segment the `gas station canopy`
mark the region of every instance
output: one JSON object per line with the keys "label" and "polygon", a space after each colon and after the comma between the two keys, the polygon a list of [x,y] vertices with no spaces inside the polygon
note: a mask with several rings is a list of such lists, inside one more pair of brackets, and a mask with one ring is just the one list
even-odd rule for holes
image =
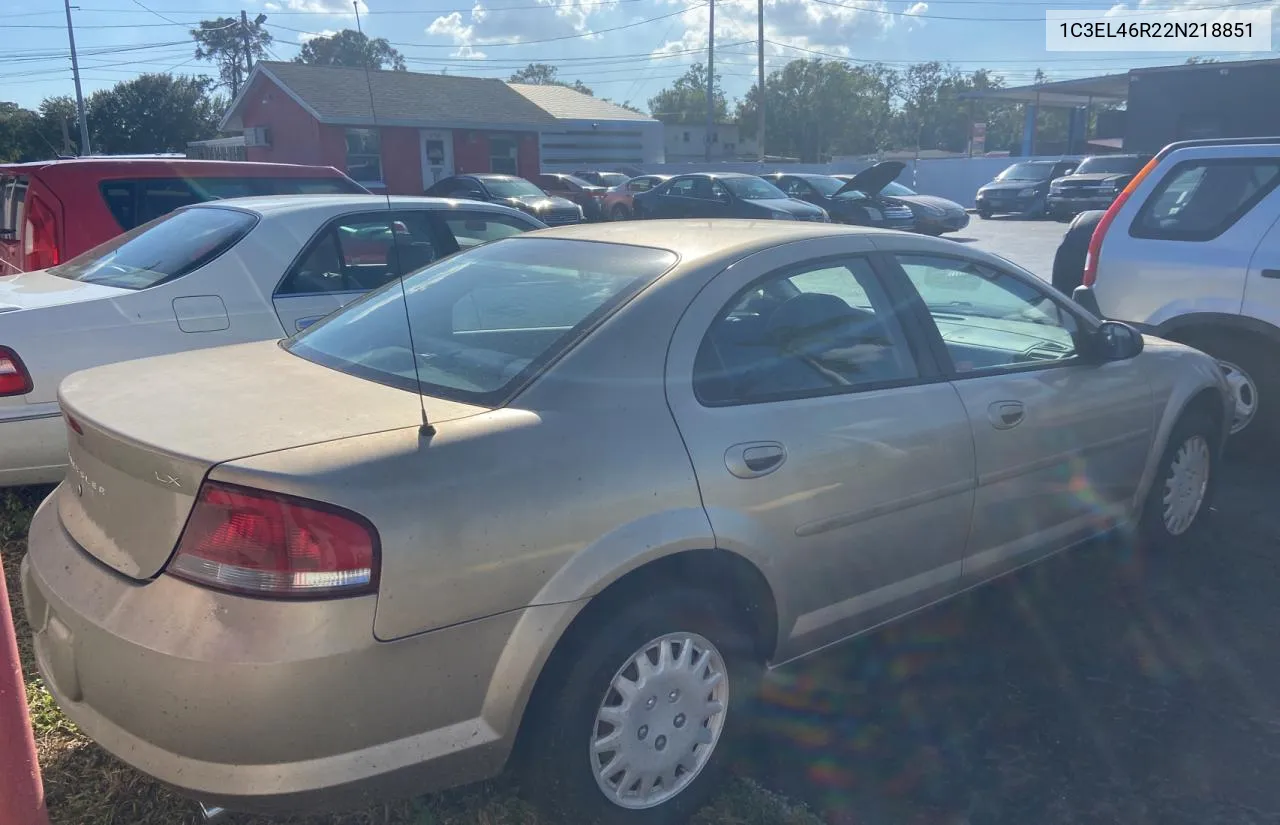
{"label": "gas station canopy", "polygon": [[960,97],[967,99],[998,100],[1036,104],[1048,107],[1081,107],[1101,103],[1123,102],[1127,98],[1129,86],[1129,72],[1124,73],[1006,88],[962,93]]}

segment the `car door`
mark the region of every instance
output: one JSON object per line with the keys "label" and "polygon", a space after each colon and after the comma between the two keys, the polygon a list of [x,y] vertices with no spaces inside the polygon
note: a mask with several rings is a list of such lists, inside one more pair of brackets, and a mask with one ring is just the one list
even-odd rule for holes
{"label": "car door", "polygon": [[273,304],[287,335],[301,330],[370,290],[381,286],[405,271],[412,271],[456,250],[457,246],[441,241],[441,226],[428,210],[408,210],[391,213],[385,211],[352,214],[330,221],[307,246],[283,278],[273,297]]}
{"label": "car door", "polygon": [[693,189],[693,197],[689,206],[689,217],[709,218],[744,217],[746,213],[721,182],[713,179],[696,179]]}
{"label": "car door", "polygon": [[691,216],[694,200],[694,189],[699,179],[695,177],[685,177],[673,179],[666,188],[654,193],[648,200],[655,203],[657,210],[657,217],[666,218],[679,218]]}
{"label": "car door", "polygon": [[782,178],[778,181],[779,187],[788,197],[801,200],[818,205],[823,205],[823,199],[812,188],[807,182],[802,179],[788,176]]}
{"label": "car door", "polygon": [[959,255],[929,253],[894,253],[894,258],[919,296],[918,305],[942,361],[968,413],[976,455],[977,490],[965,570],[966,580],[987,579],[1095,534],[1126,515],[1139,483],[1151,443],[1154,414],[1151,390],[1135,360],[1094,363],[1078,355],[1078,342],[1093,322],[1076,315],[1053,289],[1031,275]]}
{"label": "car door", "polygon": [[706,511],[720,547],[760,560],[779,587],[780,662],[949,594],[958,583],[973,498],[973,454],[968,422],[956,391],[939,376],[910,319],[903,320],[863,251],[871,247],[866,238],[842,237],[791,244],[742,259],[710,281],[684,313],[671,342],[666,381],[669,403],[692,459]]}

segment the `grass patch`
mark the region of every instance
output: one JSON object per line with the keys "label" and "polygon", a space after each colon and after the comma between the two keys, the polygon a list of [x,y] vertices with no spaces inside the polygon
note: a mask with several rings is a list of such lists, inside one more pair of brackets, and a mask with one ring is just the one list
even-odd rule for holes
{"label": "grass patch", "polygon": [[[26,681],[26,693],[44,781],[48,809],[53,825],[201,825],[198,807],[112,757],[80,733],[74,724],[63,716],[37,675],[30,644],[30,630],[21,603],[18,573],[30,520],[38,503],[49,493],[49,488],[0,489],[0,547]],[[324,816],[267,818],[241,815],[230,818],[233,825],[578,825],[550,822],[519,797],[510,779],[499,779],[409,801],[376,805],[363,810]],[[721,796],[696,816],[693,825],[822,825],[822,820],[802,806],[796,805],[746,779],[735,779]]]}

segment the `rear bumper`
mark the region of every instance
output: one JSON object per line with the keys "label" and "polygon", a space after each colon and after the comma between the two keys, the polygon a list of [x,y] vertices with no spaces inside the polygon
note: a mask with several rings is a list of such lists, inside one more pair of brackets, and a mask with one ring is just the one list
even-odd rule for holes
{"label": "rear bumper", "polygon": [[0,487],[57,483],[65,474],[67,463],[67,449],[65,427],[57,403],[33,405],[17,409],[7,407],[0,411]]}
{"label": "rear bumper", "polygon": [[52,498],[42,503],[33,521],[21,579],[39,669],[58,705],[85,733],[119,758],[184,794],[232,810],[269,812],[343,808],[483,779],[499,772],[509,754],[526,698],[550,644],[579,608],[577,604],[522,609],[384,644],[372,637],[376,596],[305,602],[283,602],[223,595],[162,575],[151,581],[127,580],[90,559],[62,529]]}

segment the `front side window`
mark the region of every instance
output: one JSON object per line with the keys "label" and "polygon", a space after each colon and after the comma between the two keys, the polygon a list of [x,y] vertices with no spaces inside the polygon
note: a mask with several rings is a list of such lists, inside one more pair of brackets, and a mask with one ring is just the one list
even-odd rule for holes
{"label": "front side window", "polygon": [[346,148],[346,169],[349,176],[358,182],[379,184],[383,181],[381,161],[380,134],[377,129],[365,129],[351,128],[345,130]]}
{"label": "front side window", "polygon": [[809,189],[808,184],[797,178],[787,178],[782,180],[780,187],[785,194],[791,197],[797,198],[801,198],[809,193]]}
{"label": "front side window", "polygon": [[1076,355],[1075,337],[1079,328],[1076,319],[1051,297],[1048,291],[1012,274],[961,258],[899,254],[898,261],[926,305],[958,373],[1067,361]]}
{"label": "front side window", "polygon": [[685,197],[695,197],[698,179],[694,178],[682,178],[673,181],[668,189],[667,194]]}
{"label": "front side window", "polygon": [[652,189],[654,185],[654,180],[647,178],[637,178],[627,182],[627,189],[632,192],[643,192]]}
{"label": "front side window", "polygon": [[868,263],[861,258],[788,270],[756,283],[730,300],[706,332],[695,361],[694,389],[701,402],[710,405],[746,404],[867,389],[915,379],[919,374],[904,333]]}
{"label": "front side window", "polygon": [[563,191],[569,188],[567,184],[561,179],[555,176],[549,175],[544,175],[539,177],[538,182],[541,188],[545,191]]}
{"label": "front side window", "polygon": [[258,218],[251,213],[226,208],[202,207],[176,212],[135,228],[48,270],[50,274],[69,279],[133,290],[145,289],[180,277],[205,265],[233,246],[256,225]]}
{"label": "front side window", "polygon": [[576,343],[589,329],[675,264],[677,255],[665,250],[608,243],[516,237],[500,240],[460,253],[410,275],[360,299],[292,338],[285,347],[296,355],[346,373],[403,389],[485,406],[499,405],[526,379]]}
{"label": "front side window", "polygon": [[1180,162],[1166,174],[1143,205],[1130,228],[1132,237],[1164,240],[1207,241],[1220,236],[1280,184],[1280,158],[1260,159],[1196,160]]}

